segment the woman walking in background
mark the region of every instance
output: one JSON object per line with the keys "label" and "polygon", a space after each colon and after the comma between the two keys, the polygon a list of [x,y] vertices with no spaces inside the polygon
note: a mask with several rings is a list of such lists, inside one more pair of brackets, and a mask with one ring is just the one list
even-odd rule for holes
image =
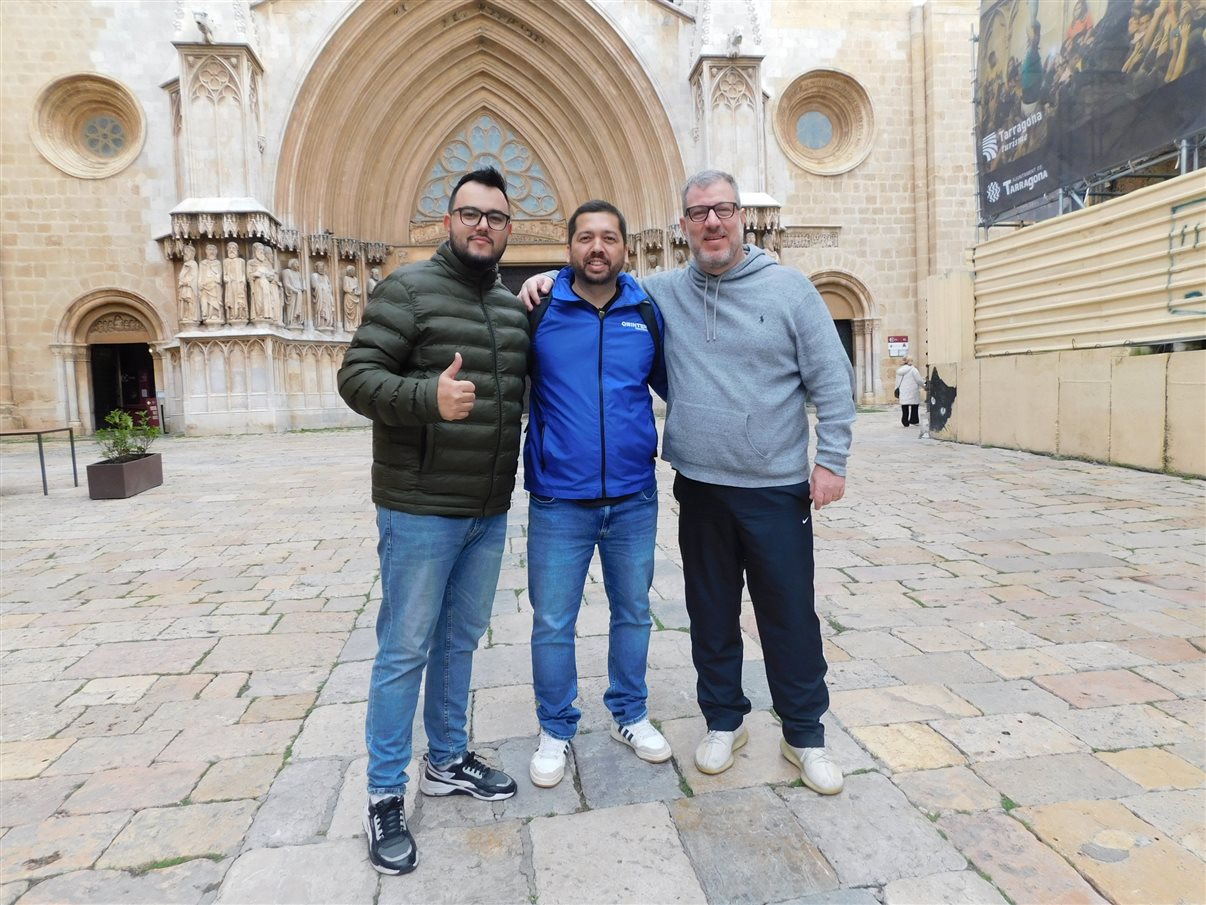
{"label": "woman walking in background", "polygon": [[924,386],[924,380],[910,358],[906,357],[896,372],[896,392],[901,408],[901,416],[902,426],[919,425],[919,406],[921,399],[921,392]]}

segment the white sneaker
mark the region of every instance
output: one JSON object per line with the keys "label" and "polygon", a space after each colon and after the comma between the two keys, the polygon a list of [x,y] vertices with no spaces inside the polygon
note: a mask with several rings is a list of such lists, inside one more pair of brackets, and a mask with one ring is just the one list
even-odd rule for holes
{"label": "white sneaker", "polygon": [[697,747],[695,753],[695,765],[700,772],[707,774],[719,774],[730,768],[734,762],[733,753],[748,742],[748,733],[743,725],[733,731],[709,730]]}
{"label": "white sneaker", "polygon": [[538,747],[531,759],[529,772],[532,783],[540,788],[553,788],[563,779],[569,745],[568,740],[560,740],[541,730]]}
{"label": "white sneaker", "polygon": [[623,728],[613,721],[611,725],[610,733],[612,738],[633,748],[639,758],[650,763],[663,763],[672,756],[671,747],[663,736],[646,718]]}
{"label": "white sneaker", "polygon": [[841,792],[844,786],[844,780],[840,769],[832,761],[825,747],[806,747],[798,748],[790,745],[785,739],[781,739],[780,746],[783,756],[800,769],[802,782],[807,786],[822,795],[832,795]]}

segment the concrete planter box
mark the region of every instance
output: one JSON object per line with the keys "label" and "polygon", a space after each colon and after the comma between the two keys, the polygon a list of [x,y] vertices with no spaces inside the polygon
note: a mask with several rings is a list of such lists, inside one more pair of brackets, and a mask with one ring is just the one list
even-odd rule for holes
{"label": "concrete planter box", "polygon": [[88,465],[86,469],[90,499],[125,499],[162,484],[163,480],[161,455],[157,453],[122,462],[107,461]]}

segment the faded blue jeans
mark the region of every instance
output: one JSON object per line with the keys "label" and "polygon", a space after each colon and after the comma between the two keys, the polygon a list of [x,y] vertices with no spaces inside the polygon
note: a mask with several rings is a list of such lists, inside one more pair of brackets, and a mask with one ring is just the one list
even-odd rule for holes
{"label": "faded blue jeans", "polygon": [[582,712],[574,704],[578,694],[575,648],[575,627],[589,565],[598,545],[610,611],[608,665],[609,686],[603,697],[605,704],[618,724],[628,726],[647,717],[646,667],[652,621],[649,606],[657,522],[656,487],[651,487],[615,505],[592,507],[530,494],[528,520],[528,560],[529,594],[533,606],[532,667],[538,719],[541,729],[559,740],[573,737]]}
{"label": "faded blue jeans", "polygon": [[505,543],[506,513],[484,518],[458,518],[409,514],[377,506],[382,597],[376,624],[378,649],[371,676],[365,729],[369,794],[404,794],[412,751],[412,727],[422,679],[426,670],[424,721],[430,761],[440,766],[456,759],[467,750],[467,712],[473,654],[489,623]]}

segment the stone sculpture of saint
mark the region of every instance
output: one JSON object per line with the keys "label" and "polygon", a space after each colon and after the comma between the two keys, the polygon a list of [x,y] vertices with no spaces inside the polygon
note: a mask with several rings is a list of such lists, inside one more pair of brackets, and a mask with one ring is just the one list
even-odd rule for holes
{"label": "stone sculpture of saint", "polygon": [[293,258],[281,276],[284,293],[285,305],[285,323],[289,326],[296,326],[302,324],[304,317],[304,308],[305,290],[300,267],[300,260]]}
{"label": "stone sculpture of saint", "polygon": [[205,250],[205,259],[199,263],[199,295],[202,321],[209,326],[219,326],[224,322],[223,309],[223,263],[218,258],[218,247],[209,243]]}
{"label": "stone sculpture of saint", "polygon": [[347,266],[342,281],[342,294],[344,326],[349,331],[354,330],[359,323],[359,308],[361,289],[358,279],[355,274],[355,266]]}
{"label": "stone sculpture of saint", "polygon": [[226,247],[226,257],[223,262],[223,275],[225,286],[225,302],[228,322],[232,324],[243,324],[248,321],[247,272],[245,261],[240,257],[237,243],[229,242]]}
{"label": "stone sculpture of saint", "polygon": [[661,267],[659,261],[659,255],[654,250],[646,253],[647,273],[651,274],[661,272]]}
{"label": "stone sculpture of saint", "polygon": [[311,285],[315,309],[315,326],[321,330],[330,330],[334,328],[335,309],[333,292],[330,280],[326,273],[326,262],[319,259],[315,264],[315,272],[311,274]]}
{"label": "stone sculpture of saint", "polygon": [[180,318],[180,323],[192,325],[199,322],[199,313],[197,301],[197,290],[199,269],[196,260],[196,248],[187,244],[184,248],[184,260],[180,267],[177,283]]}
{"label": "stone sculpture of saint", "polygon": [[367,280],[367,297],[371,298],[373,292],[382,278],[380,267],[372,267]]}
{"label": "stone sculpture of saint", "polygon": [[247,267],[251,290],[251,311],[253,322],[274,321],[278,319],[277,309],[278,277],[274,265],[268,256],[268,251],[262,243],[253,243],[253,253]]}

